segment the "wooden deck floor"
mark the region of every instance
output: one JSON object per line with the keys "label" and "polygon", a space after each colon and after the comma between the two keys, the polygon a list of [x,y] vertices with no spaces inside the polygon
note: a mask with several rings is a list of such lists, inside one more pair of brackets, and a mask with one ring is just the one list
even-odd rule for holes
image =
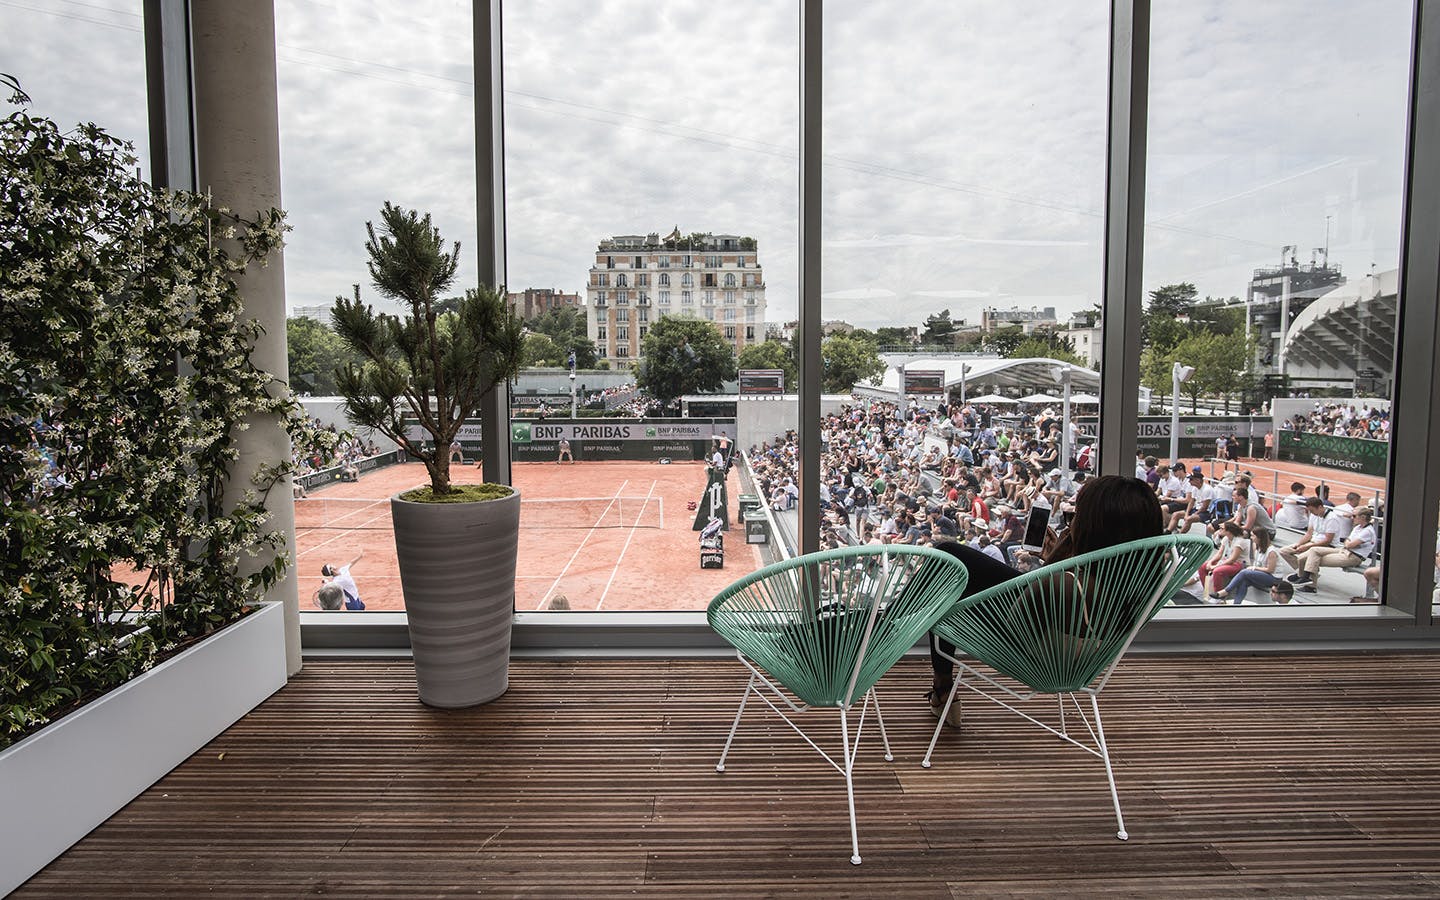
{"label": "wooden deck floor", "polygon": [[482,709],[446,713],[417,704],[409,661],[311,661],[293,682],[32,879],[16,897],[518,896],[1006,896],[1108,894],[1143,897],[1440,895],[1440,655],[1389,655],[1131,658],[1106,692],[1104,710],[1131,840],[1118,842],[1101,764],[997,708],[969,702],[964,732],[945,735],[933,770],[918,766],[931,721],[921,698],[929,679],[924,660],[906,659],[880,685],[896,761],[886,764],[868,731],[858,767],[857,796],[863,866],[850,866],[843,781],[780,722],[750,710],[724,775],[713,769],[744,681],[734,660],[517,660],[509,694]]}

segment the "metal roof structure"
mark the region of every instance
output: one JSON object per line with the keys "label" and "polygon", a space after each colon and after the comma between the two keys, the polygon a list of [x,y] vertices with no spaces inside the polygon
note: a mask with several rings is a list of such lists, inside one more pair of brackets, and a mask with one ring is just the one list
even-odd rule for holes
{"label": "metal roof structure", "polygon": [[[980,392],[992,392],[1018,395],[1061,391],[1061,383],[1056,374],[1057,369],[1070,370],[1072,390],[1098,392],[1100,385],[1100,373],[1088,368],[1048,358],[973,358],[967,359],[945,358],[908,358],[904,366],[909,371],[944,370],[946,389],[960,387],[962,379],[961,366],[969,366],[963,378],[968,389]],[[900,384],[898,368],[893,365],[884,373],[879,391],[894,396]]]}
{"label": "metal roof structure", "polygon": [[1395,333],[1398,311],[1398,270],[1392,269],[1353,283],[1341,285],[1318,298],[1295,317],[1288,331],[1283,347],[1286,366],[1313,366],[1325,369],[1336,369],[1358,374],[1362,370],[1376,370],[1388,376],[1394,364]]}

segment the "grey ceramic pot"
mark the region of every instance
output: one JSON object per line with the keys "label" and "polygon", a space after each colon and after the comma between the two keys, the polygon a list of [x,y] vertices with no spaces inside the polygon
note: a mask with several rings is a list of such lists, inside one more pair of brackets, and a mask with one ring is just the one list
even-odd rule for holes
{"label": "grey ceramic pot", "polygon": [[406,501],[395,495],[391,500],[396,546],[420,700],[433,707],[456,708],[485,703],[498,697],[507,690],[521,494],[517,491],[508,497],[485,502],[428,504]]}

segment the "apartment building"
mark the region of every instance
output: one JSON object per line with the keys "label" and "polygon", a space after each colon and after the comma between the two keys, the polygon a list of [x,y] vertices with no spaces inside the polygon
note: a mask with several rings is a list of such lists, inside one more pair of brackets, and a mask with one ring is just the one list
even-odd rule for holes
{"label": "apartment building", "polygon": [[631,368],[639,358],[642,343],[652,323],[667,315],[689,316],[711,322],[737,354],[750,344],[765,341],[766,285],[754,238],[723,234],[680,234],[678,228],[669,235],[619,235],[599,241],[587,281],[588,335],[595,344],[598,356],[615,368]]}

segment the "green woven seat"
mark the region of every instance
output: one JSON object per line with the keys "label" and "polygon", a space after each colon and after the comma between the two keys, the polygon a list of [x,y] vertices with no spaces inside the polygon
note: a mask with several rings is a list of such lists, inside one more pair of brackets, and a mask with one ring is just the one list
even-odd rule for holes
{"label": "green woven seat", "polygon": [[[887,760],[893,759],[873,686],[954,605],[968,578],[964,565],[951,555],[925,547],[871,545],[810,554],[769,566],[732,584],[713,599],[706,614],[713,629],[735,647],[739,659],[751,674],[716,770],[721,772],[752,691],[845,777],[850,812],[853,863],[860,863],[852,778],[855,754],[868,710],[873,705]],[[840,762],[818,746],[787,714],[823,708],[839,710],[842,741]],[[857,702],[862,704],[853,741],[848,727],[848,713]]]}
{"label": "green woven seat", "polygon": [[[1135,636],[1214,550],[1213,544],[1203,536],[1165,535],[1106,548],[1037,569],[960,602],[935,625],[934,634],[956,646],[957,677],[922,765],[928,767],[949,708],[962,685],[1104,760],[1121,838],[1127,839],[1100,716],[1097,697]],[[1056,694],[1060,700],[1058,729],[1016,708],[1002,698],[1025,701],[1039,694]],[[1071,738],[1066,725],[1066,696],[1085,723],[1092,746]],[[1093,726],[1075,695],[1089,694]],[[993,673],[973,667],[974,659],[986,665]],[[993,672],[1023,687],[995,679]]]}

